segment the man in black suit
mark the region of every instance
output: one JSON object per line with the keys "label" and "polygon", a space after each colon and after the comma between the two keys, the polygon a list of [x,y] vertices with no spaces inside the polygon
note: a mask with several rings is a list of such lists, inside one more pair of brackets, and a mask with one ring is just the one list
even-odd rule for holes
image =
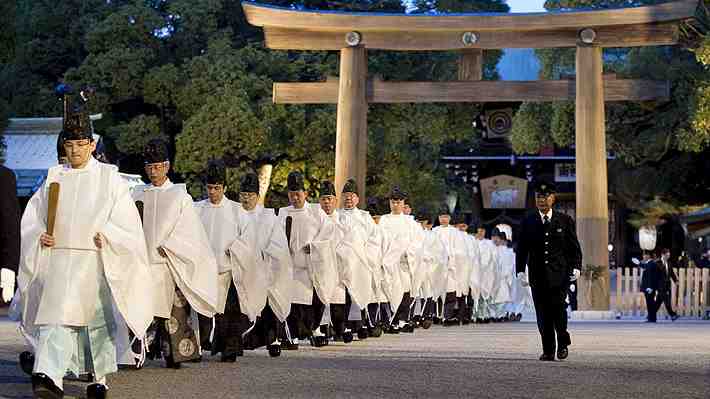
{"label": "man in black suit", "polygon": [[[568,346],[572,343],[567,331],[566,294],[571,281],[575,281],[580,274],[582,255],[576,234],[575,220],[565,214],[552,210],[555,200],[555,189],[552,183],[542,182],[535,187],[535,201],[537,209],[528,213],[522,222],[520,238],[517,249],[516,270],[519,279],[531,286],[539,332],[541,336],[543,352],[539,360],[554,361],[556,348],[558,359],[562,360],[568,357]],[[528,269],[528,277],[525,276],[526,264]]]}
{"label": "man in black suit", "polygon": [[0,265],[0,288],[2,291],[2,302],[9,302],[14,293],[15,283],[15,275],[18,269],[20,254],[20,212],[18,200],[16,194],[16,179],[14,173],[9,169],[0,165],[0,222]]}
{"label": "man in black suit", "polygon": [[643,259],[639,265],[639,266],[643,271],[641,282],[641,290],[644,294],[647,306],[647,322],[654,323],[656,322],[656,315],[657,311],[656,300],[656,296],[658,289],[658,270],[656,262],[652,259],[651,254],[647,251],[643,251]]}
{"label": "man in black suit", "polygon": [[671,262],[671,251],[668,247],[661,250],[661,255],[657,265],[657,277],[658,293],[656,299],[656,305],[655,310],[660,309],[661,305],[665,303],[666,310],[672,321],[675,321],[679,317],[676,312],[672,309],[671,300],[671,282],[679,283],[677,277],[673,270]]}

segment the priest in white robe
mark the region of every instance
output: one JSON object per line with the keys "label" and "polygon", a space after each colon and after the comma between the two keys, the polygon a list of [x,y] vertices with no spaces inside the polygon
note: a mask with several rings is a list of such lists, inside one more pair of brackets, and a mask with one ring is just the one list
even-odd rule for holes
{"label": "priest in white robe", "polygon": [[[339,211],[339,223],[347,228],[351,237],[352,249],[343,252],[343,256],[351,258],[351,276],[344,281],[348,288],[351,299],[348,319],[352,330],[357,332],[358,339],[365,339],[369,336],[368,327],[373,326],[370,322],[367,310],[369,304],[376,302],[376,287],[374,283],[375,275],[381,268],[381,251],[376,248],[379,244],[379,234],[375,223],[369,212],[358,208],[359,198],[357,183],[354,179],[348,179],[344,185],[341,193],[342,207]],[[348,256],[348,251],[352,251],[356,256]]]}
{"label": "priest in white robe", "polygon": [[293,278],[293,270],[286,237],[285,226],[281,224],[282,220],[276,217],[274,210],[258,205],[259,195],[259,183],[257,175],[253,173],[247,173],[241,180],[239,196],[241,206],[236,208],[237,239],[229,248],[233,282],[239,295],[241,311],[251,323],[256,323],[246,337],[252,336],[257,346],[266,345],[271,357],[277,357],[281,355],[282,341],[288,342],[288,337],[284,326],[291,307],[290,291]]}
{"label": "priest in white robe", "polygon": [[474,269],[479,268],[480,258],[480,251],[478,243],[474,236],[468,233],[469,224],[463,223],[456,225],[464,235],[464,240],[466,244],[467,252],[466,261],[466,269],[459,277],[460,282],[459,284],[461,289],[464,294],[464,309],[462,323],[464,325],[471,323],[472,319],[474,302],[472,294],[473,292],[472,277]]}
{"label": "priest in white robe", "polygon": [[478,242],[479,248],[479,260],[480,258],[479,268],[473,268],[478,271],[477,276],[479,291],[479,295],[474,313],[477,322],[482,322],[486,323],[491,321],[490,308],[489,304],[493,294],[496,275],[497,259],[498,254],[495,245],[491,240],[486,238],[486,229],[479,226],[475,237]]}
{"label": "priest in white robe", "polygon": [[443,324],[447,326],[460,325],[465,315],[465,305],[463,283],[462,277],[467,274],[468,267],[467,263],[468,251],[464,233],[460,232],[456,227],[451,225],[451,214],[445,206],[440,212],[439,219],[439,225],[433,231],[437,235],[444,245],[446,249],[447,259],[447,270],[445,278],[446,283],[443,304]]}
{"label": "priest in white robe", "polygon": [[[216,260],[219,273],[218,278],[218,292],[217,313],[214,318],[214,324],[213,341],[208,341],[211,328],[213,319],[200,316],[200,335],[202,347],[209,346],[213,354],[221,353],[221,362],[235,362],[238,356],[243,356],[244,345],[242,335],[256,318],[256,314],[252,314],[252,318],[243,313],[242,305],[244,294],[237,286],[242,275],[239,270],[233,271],[232,251],[240,249],[233,247],[238,237],[237,220],[237,211],[240,205],[225,196],[226,178],[226,171],[223,164],[216,162],[212,162],[208,165],[206,176],[207,199],[195,203],[195,209],[203,225]],[[262,304],[255,313],[261,312]]]}
{"label": "priest in white robe", "polygon": [[414,327],[410,320],[411,309],[414,303],[412,293],[418,290],[417,266],[418,262],[416,257],[423,240],[422,229],[411,216],[406,215],[403,211],[407,194],[395,186],[389,196],[389,201],[391,213],[381,217],[379,225],[388,236],[388,246],[383,253],[383,263],[385,270],[385,291],[394,315],[388,333],[413,332]]}
{"label": "priest in white robe", "polygon": [[335,226],[328,218],[319,205],[307,203],[307,194],[304,183],[304,176],[299,172],[291,172],[287,179],[289,201],[292,205],[280,209],[278,216],[285,229],[294,270],[291,292],[291,311],[287,320],[288,331],[292,339],[290,347],[296,348],[298,344],[298,339],[309,337],[312,345],[318,347],[327,345],[327,326],[320,325],[326,305],[330,303],[338,283],[335,249],[332,240],[336,232]]}
{"label": "priest in white robe", "polygon": [[133,199],[143,207],[143,225],[154,284],[152,291],[154,298],[155,338],[150,346],[152,356],[157,356],[161,352],[168,368],[179,368],[182,362],[199,359],[201,355],[197,314],[212,318],[218,309],[218,270],[216,261],[207,235],[184,184],[173,184],[167,176],[170,166],[167,145],[161,138],[149,141],[144,151],[145,171],[152,184],[134,187]]}
{"label": "priest in white robe", "polygon": [[[35,396],[45,398],[63,398],[63,378],[68,370],[77,375],[82,368],[78,360],[84,359],[89,372],[94,374],[95,382],[87,387],[87,398],[105,398],[107,394],[106,376],[117,370],[116,354],[114,304],[136,336],[143,337],[152,318],[151,275],[138,212],[129,194],[127,185],[120,176],[116,166],[98,163],[91,155],[97,146],[92,135],[88,113],[76,109],[69,98],[65,96],[65,112],[62,143],[68,157],[68,163],[50,168],[44,184],[33,196],[27,206],[21,222],[22,247],[18,280],[19,294],[18,301],[22,303],[22,325],[36,340],[32,383]],[[58,196],[52,195],[52,187],[58,187]]]}
{"label": "priest in white robe", "polygon": [[506,233],[495,228],[492,237],[498,254],[497,259],[496,277],[494,287],[491,306],[491,310],[493,317],[500,321],[509,321],[509,316],[508,312],[512,299],[511,292],[515,269],[515,255],[512,249],[507,247]]}
{"label": "priest in white robe", "polygon": [[433,324],[433,320],[437,315],[437,300],[446,295],[446,288],[448,268],[448,253],[444,244],[439,235],[432,230],[432,225],[428,218],[423,218],[420,222],[423,229],[423,244],[420,249],[419,260],[420,264],[419,268],[422,275],[422,286],[420,290],[421,302],[421,319],[419,323],[424,329],[428,329]]}

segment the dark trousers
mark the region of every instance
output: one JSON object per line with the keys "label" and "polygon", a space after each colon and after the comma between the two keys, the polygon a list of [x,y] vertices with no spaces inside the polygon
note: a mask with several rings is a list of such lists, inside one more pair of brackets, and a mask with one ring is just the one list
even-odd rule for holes
{"label": "dark trousers", "polygon": [[199,325],[200,339],[201,348],[204,350],[211,350],[211,336],[213,328],[213,324],[214,318],[208,317],[198,314]]}
{"label": "dark trousers", "polygon": [[214,338],[212,348],[212,353],[234,354],[243,352],[243,342],[242,335],[251,325],[248,317],[241,312],[238,293],[233,282],[230,281],[230,287],[228,291],[224,313],[215,315],[215,325]]}
{"label": "dark trousers", "polygon": [[448,320],[456,318],[460,321],[464,320],[466,313],[466,302],[464,296],[456,296],[456,292],[447,292],[444,303],[444,319]]}
{"label": "dark trousers", "polygon": [[369,326],[374,327],[379,324],[387,324],[389,321],[389,317],[390,307],[389,303],[384,302],[382,303],[372,303],[368,304],[368,314]]}
{"label": "dark trousers", "polygon": [[656,322],[657,306],[656,308],[655,291],[650,294],[644,292],[647,308],[648,315],[647,320],[651,322]]}
{"label": "dark trousers", "polygon": [[330,307],[331,317],[331,321],[336,337],[341,337],[345,329],[348,316],[350,311],[351,303],[351,298],[349,294],[346,289],[345,304],[331,304]]}
{"label": "dark trousers", "polygon": [[409,322],[410,318],[410,311],[413,300],[409,292],[405,292],[402,300],[398,308],[392,323],[393,325],[397,325],[401,321]]}
{"label": "dark trousers", "polygon": [[279,321],[268,302],[261,314],[260,322],[262,326],[261,333],[263,337],[263,341],[265,345],[269,345],[278,339],[281,340],[288,338],[285,332],[284,322]]}
{"label": "dark trousers", "polygon": [[426,298],[428,299],[424,300],[422,318],[426,319],[430,319],[436,316],[436,303],[434,299],[432,298]]}
{"label": "dark trousers", "polygon": [[302,304],[291,304],[291,311],[287,319],[287,324],[292,338],[297,337],[303,339],[311,336],[313,331],[320,326],[320,324],[325,308],[325,306],[318,296],[314,288],[313,293],[312,302],[310,305]]}
{"label": "dark trousers", "polygon": [[570,335],[567,331],[566,297],[567,287],[532,287],[532,293],[536,314],[538,327],[541,337],[544,354],[553,355],[556,349],[556,345],[555,336],[557,339],[557,346],[562,347],[568,347],[571,343]]}
{"label": "dark trousers", "polygon": [[655,307],[655,314],[664,303],[667,312],[669,316],[676,316],[676,312],[672,309],[671,298],[671,292],[670,287],[666,289],[662,289],[657,292],[656,302]]}

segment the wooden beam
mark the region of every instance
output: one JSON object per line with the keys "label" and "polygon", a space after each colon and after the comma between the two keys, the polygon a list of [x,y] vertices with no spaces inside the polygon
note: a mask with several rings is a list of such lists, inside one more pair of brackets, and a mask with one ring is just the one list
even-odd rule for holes
{"label": "wooden beam", "polygon": [[[365,198],[365,187],[367,152],[367,115],[368,107],[366,97],[367,71],[367,62],[366,49],[362,47],[352,47],[341,50],[340,63],[340,77],[339,82],[335,82],[339,87],[338,94],[335,166],[335,182],[336,192],[340,193],[347,179],[355,178],[358,184],[360,197]],[[362,206],[366,206],[366,201],[363,201]]]}
{"label": "wooden beam", "polygon": [[[576,47],[578,43],[578,29],[563,29],[522,32],[513,30],[503,31],[478,31],[479,39],[474,45],[464,45],[461,31],[413,31],[391,32],[362,32],[361,45],[367,48],[374,49],[406,51],[426,51],[455,50],[476,48],[485,49],[518,48],[567,48]],[[675,22],[651,24],[625,25],[610,27],[602,27],[595,29],[597,35],[594,45],[602,47],[630,47],[677,44],[678,38],[678,28]],[[264,27],[266,46],[271,49],[292,50],[339,50],[347,46],[344,32],[328,32],[270,27]]]}
{"label": "wooden beam", "polygon": [[[575,100],[575,80],[519,81],[463,81],[441,82],[402,82],[370,80],[367,86],[367,102],[374,103],[480,102],[537,102]],[[304,83],[273,83],[273,99],[275,103],[288,104],[312,104],[327,103],[334,104],[338,102],[339,83],[336,79],[328,82]],[[669,83],[665,81],[610,79],[604,81],[604,101],[636,101],[667,100],[670,94]]]}
{"label": "wooden beam", "polygon": [[580,291],[580,310],[609,311],[608,230],[608,192],[606,144],[605,139],[604,82],[602,78],[602,49],[590,47],[578,47],[576,57],[576,68],[577,74],[576,85],[575,140],[576,168],[576,212],[577,234],[582,250],[583,257],[581,266],[592,265],[602,268],[600,277],[587,282],[584,277],[579,285]]}
{"label": "wooden beam", "polygon": [[651,6],[566,12],[527,13],[523,14],[505,13],[471,13],[436,15],[318,11],[307,11],[261,5],[243,1],[242,6],[248,22],[254,26],[269,27],[325,32],[341,32],[358,31],[362,33],[373,31],[385,32],[446,31],[451,32],[482,31],[524,31],[566,29],[580,29],[590,27],[629,25],[683,20],[693,17],[698,6],[698,0],[682,0]]}

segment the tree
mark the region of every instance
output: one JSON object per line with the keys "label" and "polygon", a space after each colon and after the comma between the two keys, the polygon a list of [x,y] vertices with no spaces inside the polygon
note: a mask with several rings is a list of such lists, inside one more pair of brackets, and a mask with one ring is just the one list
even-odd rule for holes
{"label": "tree", "polygon": [[[697,166],[703,163],[710,146],[710,131],[707,124],[709,97],[710,72],[695,59],[686,42],[685,46],[663,47],[647,47],[635,49],[604,49],[604,71],[614,73],[620,78],[638,78],[670,81],[671,95],[669,102],[606,103],[607,148],[617,159],[609,164],[611,188],[624,205],[633,207],[658,195],[666,195],[670,201],[697,202],[708,198],[708,180],[704,174],[697,174]],[[553,144],[564,149],[574,142],[574,105],[569,102],[543,104],[523,104],[515,115],[512,140],[514,150],[519,153],[536,153],[541,146]],[[542,66],[542,78],[553,79],[574,72],[574,49],[538,50]],[[604,8],[629,4],[625,1],[577,0],[547,0],[546,7],[552,9],[565,9],[579,7]],[[652,1],[637,1],[633,5],[659,3]],[[701,48],[695,52],[701,60],[703,52]]]}

